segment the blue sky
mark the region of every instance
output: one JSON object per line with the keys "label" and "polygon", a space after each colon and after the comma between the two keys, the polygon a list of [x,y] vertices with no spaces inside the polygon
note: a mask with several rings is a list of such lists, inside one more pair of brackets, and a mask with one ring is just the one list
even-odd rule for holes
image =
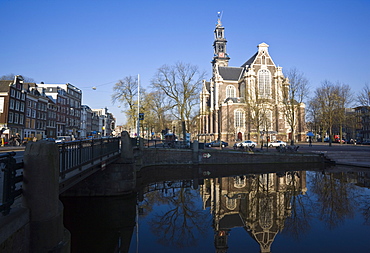
{"label": "blue sky", "polygon": [[227,51],[230,56],[229,66],[240,66],[256,52],[258,44],[264,42],[270,45],[269,52],[276,65],[282,66],[284,70],[295,67],[306,75],[313,90],[325,80],[342,82],[351,86],[353,92],[359,92],[366,83],[370,83],[370,66],[368,60],[370,53],[370,0],[280,0],[250,1],[246,0],[212,1],[190,0],[185,1],[167,0],[128,1],[120,0],[0,0],[0,75],[14,73],[33,78],[36,82],[55,83],[70,83],[83,90],[83,103],[93,108],[107,108],[116,116],[118,125],[126,121],[120,107],[111,103],[112,87],[116,81],[126,76],[140,74],[142,87],[148,86],[156,70],[164,64],[173,64],[179,61],[196,65],[208,73],[207,79],[211,77],[211,62],[213,55],[213,32],[217,19],[217,11],[223,11],[222,23],[225,28],[225,36],[228,41]]}

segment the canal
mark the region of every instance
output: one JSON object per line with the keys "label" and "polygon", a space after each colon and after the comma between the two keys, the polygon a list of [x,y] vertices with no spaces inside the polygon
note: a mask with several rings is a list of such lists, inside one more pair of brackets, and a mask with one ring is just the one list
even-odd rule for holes
{"label": "canal", "polygon": [[177,167],[155,167],[144,170],[138,175],[137,192],[121,196],[105,198],[99,197],[61,198],[64,205],[65,225],[72,233],[72,252],[143,252],[203,252],[335,252],[370,252],[370,244],[368,240],[370,232],[370,171],[346,167],[310,168],[300,165],[288,165],[277,169],[273,166],[265,166],[260,168],[196,167],[181,168]]}

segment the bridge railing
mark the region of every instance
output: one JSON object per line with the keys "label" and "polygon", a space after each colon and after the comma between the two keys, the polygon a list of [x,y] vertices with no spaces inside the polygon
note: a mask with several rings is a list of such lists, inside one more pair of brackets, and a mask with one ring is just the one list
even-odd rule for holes
{"label": "bridge railing", "polygon": [[109,138],[91,139],[78,141],[66,142],[58,145],[59,147],[60,173],[60,177],[63,179],[67,173],[77,170],[81,170],[83,166],[88,164],[92,164],[98,160],[102,160],[102,158],[111,154],[118,154],[120,147],[120,140],[119,136],[114,138]]}
{"label": "bridge railing", "polygon": [[23,168],[23,162],[17,163],[14,157],[16,153],[14,152],[8,152],[0,155],[0,169],[1,167],[0,177],[1,181],[0,182],[0,195],[1,199],[0,208],[0,212],[4,215],[10,214],[9,213],[12,205],[17,197],[21,196],[22,192]]}
{"label": "bridge railing", "polygon": [[[120,148],[120,137],[115,138],[111,138],[91,139],[78,141],[66,142],[58,145],[59,151],[59,175],[60,179],[64,179],[67,173],[77,170],[81,170],[83,166],[90,164],[92,165],[98,161],[102,161],[103,158],[114,154],[115,155],[119,154]],[[17,197],[22,196],[23,174],[23,169],[24,165],[23,162],[17,163],[14,157],[17,154],[14,152],[0,154],[0,212],[4,215],[9,214],[12,205]]]}

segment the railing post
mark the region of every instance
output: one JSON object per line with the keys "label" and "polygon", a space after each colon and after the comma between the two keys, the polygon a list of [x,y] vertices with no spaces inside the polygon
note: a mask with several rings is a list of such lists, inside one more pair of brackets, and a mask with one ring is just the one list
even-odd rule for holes
{"label": "railing post", "polygon": [[59,160],[61,161],[60,164],[61,168],[59,168],[61,178],[65,178],[65,172],[64,172],[66,169],[66,153],[65,144],[63,143],[61,148]]}
{"label": "railing post", "polygon": [[[83,150],[83,147],[81,139],[79,142],[79,156],[78,163],[79,165],[82,164],[83,158],[82,159],[83,153],[82,154]],[[80,166],[79,170],[82,170],[82,167]]]}
{"label": "railing post", "polygon": [[8,153],[8,157],[6,158],[5,167],[3,170],[4,172],[3,190],[2,203],[4,210],[3,208],[2,214],[5,215],[9,214],[11,208],[10,208],[14,201],[15,196],[14,195],[15,187],[14,180],[16,173],[16,160],[12,157],[16,154],[13,151],[12,153]]}
{"label": "railing post", "polygon": [[24,155],[23,205],[30,210],[30,252],[70,252],[70,234],[68,230],[63,227],[63,206],[59,199],[59,152],[57,144],[46,141],[30,142],[26,148]]}
{"label": "railing post", "polygon": [[127,131],[123,131],[121,134],[121,157],[125,163],[133,163],[135,159],[134,160],[133,146],[132,148],[131,140]]}
{"label": "railing post", "polygon": [[94,146],[95,144],[94,139],[92,139],[90,144],[91,146],[90,145],[91,151],[91,163],[92,165],[95,157],[94,156]]}

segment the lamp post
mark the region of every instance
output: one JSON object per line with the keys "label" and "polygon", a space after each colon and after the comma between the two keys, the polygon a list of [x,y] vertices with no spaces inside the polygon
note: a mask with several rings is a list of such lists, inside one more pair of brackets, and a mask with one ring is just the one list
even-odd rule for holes
{"label": "lamp post", "polygon": [[137,138],[139,141],[140,135],[140,115],[139,117],[140,111],[140,83],[139,78],[140,78],[138,74],[138,81],[137,79],[138,89],[138,100],[137,117],[138,117],[137,120]]}

